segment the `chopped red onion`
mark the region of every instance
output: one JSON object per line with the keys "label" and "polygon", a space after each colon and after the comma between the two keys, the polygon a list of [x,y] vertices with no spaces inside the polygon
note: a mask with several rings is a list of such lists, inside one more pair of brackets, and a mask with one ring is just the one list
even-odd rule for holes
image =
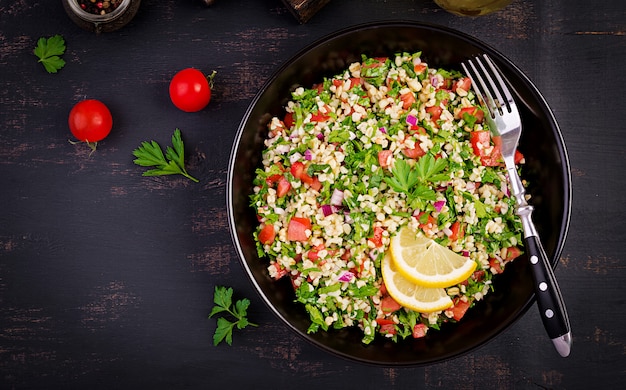
{"label": "chopped red onion", "polygon": [[416,126],[417,124],[417,117],[413,115],[408,115],[406,119],[406,123],[412,126]]}
{"label": "chopped red onion", "polygon": [[336,189],[335,188],[331,196],[330,203],[332,205],[337,206],[341,206],[343,202],[344,196],[344,195],[343,191]]}
{"label": "chopped red onion", "polygon": [[344,211],[344,219],[347,224],[351,224],[355,222],[354,221],[352,217],[350,215],[349,211],[345,210],[347,211]]}
{"label": "chopped red onion", "polygon": [[353,273],[349,271],[345,271],[339,276],[338,280],[342,282],[349,282],[354,278],[354,274]]}
{"label": "chopped red onion", "polygon": [[323,141],[324,139],[324,134],[322,133],[318,133],[316,137],[319,139],[317,140]]}
{"label": "chopped red onion", "polygon": [[308,149],[307,149],[304,154],[305,159],[309,161],[312,160],[312,152]]}
{"label": "chopped red onion", "polygon": [[465,250],[464,251],[463,249],[462,254],[464,257],[468,257],[470,256],[469,251]]}
{"label": "chopped red onion", "polygon": [[302,155],[298,152],[294,152],[289,158],[290,163],[293,164],[298,161],[302,158]]}
{"label": "chopped red onion", "polygon": [[291,150],[291,146],[286,144],[281,144],[276,146],[275,150],[281,154],[283,154],[287,153]]}
{"label": "chopped red onion", "polygon": [[381,133],[386,134],[387,134],[387,131],[385,127],[379,127],[379,129],[378,129]]}
{"label": "chopped red onion", "polygon": [[507,197],[510,197],[510,191],[506,181],[501,181],[500,191],[506,194]]}
{"label": "chopped red onion", "polygon": [[433,204],[437,212],[441,212],[441,211],[443,207],[446,203],[446,201],[444,200],[441,200],[434,202],[434,204]]}
{"label": "chopped red onion", "polygon": [[437,76],[436,75],[432,75],[430,78],[430,81],[433,87],[436,88],[439,86],[439,80]]}
{"label": "chopped red onion", "polygon": [[321,208],[324,215],[326,217],[332,214],[333,214],[333,209],[331,205],[321,205]]}

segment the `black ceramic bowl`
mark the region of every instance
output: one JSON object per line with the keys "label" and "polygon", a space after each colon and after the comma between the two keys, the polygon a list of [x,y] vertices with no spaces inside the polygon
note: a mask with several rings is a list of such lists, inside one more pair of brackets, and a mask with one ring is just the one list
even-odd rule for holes
{"label": "black ceramic bowl", "polygon": [[310,342],[336,355],[361,362],[387,366],[420,365],[436,362],[458,356],[486,343],[513,323],[534,303],[532,275],[526,257],[519,258],[508,266],[505,272],[494,279],[494,290],[457,324],[447,324],[439,331],[431,331],[425,338],[404,340],[397,344],[379,337],[370,345],[361,344],[361,331],[357,329],[334,330],[307,335],[309,317],[302,305],[294,302],[295,295],[289,280],[272,281],[266,270],[269,260],[257,255],[253,235],[257,222],[255,214],[249,203],[255,169],[259,167],[268,120],[275,115],[284,116],[283,107],[295,87],[311,85],[346,68],[350,63],[360,60],[362,54],[373,56],[390,56],[401,51],[420,52],[429,65],[460,70],[460,62],[475,54],[486,53],[499,65],[518,93],[524,129],[519,147],[527,159],[523,177],[530,183],[528,190],[535,208],[534,219],[552,266],[556,266],[566,237],[570,218],[571,180],[567,155],[560,131],[551,111],[538,90],[516,66],[491,47],[463,33],[438,26],[409,22],[384,22],[357,26],[334,33],[312,44],[283,65],[269,80],[256,96],[244,116],[234,142],[229,166],[227,196],[230,228],[237,252],[253,284],[264,301],[282,322]]}

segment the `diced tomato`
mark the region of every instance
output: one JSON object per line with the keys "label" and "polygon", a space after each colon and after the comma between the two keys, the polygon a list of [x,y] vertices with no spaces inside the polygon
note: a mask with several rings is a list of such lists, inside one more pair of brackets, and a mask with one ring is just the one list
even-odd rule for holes
{"label": "diced tomato", "polygon": [[372,59],[376,60],[368,64],[364,64],[363,63],[362,68],[376,68],[381,66],[386,62],[387,58],[385,57],[377,57]]}
{"label": "diced tomato", "polygon": [[301,180],[302,175],[305,171],[305,164],[299,161],[295,161],[292,165],[290,169],[291,174],[297,179]]}
{"label": "diced tomato", "polygon": [[414,69],[415,73],[419,75],[427,69],[427,65],[424,63],[414,64]]}
{"label": "diced tomato", "polygon": [[415,217],[418,221],[419,222],[419,226],[422,230],[427,231],[431,230],[435,227],[437,222],[435,218],[430,214],[429,213],[425,220],[423,219],[425,214],[426,213],[422,211]]}
{"label": "diced tomato", "polygon": [[287,128],[291,128],[293,126],[294,122],[293,113],[288,111],[284,117],[283,121]]}
{"label": "diced tomato", "polygon": [[384,228],[383,228],[379,226],[374,226],[373,236],[367,240],[371,241],[376,247],[380,247],[384,244],[383,243],[382,241]]}
{"label": "diced tomato", "polygon": [[393,324],[389,324],[381,325],[379,330],[381,334],[385,334],[394,335],[396,334],[395,324],[391,323]]}
{"label": "diced tomato", "polygon": [[427,325],[426,325],[422,323],[417,323],[413,328],[412,334],[413,338],[420,338],[426,336],[427,331],[428,329]]}
{"label": "diced tomato", "polygon": [[276,235],[274,226],[271,224],[265,224],[261,229],[261,230],[258,235],[258,239],[261,244],[272,244],[274,241]]}
{"label": "diced tomato", "polygon": [[[496,166],[500,164],[501,156],[500,147],[501,141],[500,137],[493,137],[493,145],[490,144],[492,139],[489,131],[483,130],[481,131],[473,131],[470,135],[470,141],[475,155],[480,157],[482,166]],[[492,149],[488,151],[490,147]]]}
{"label": "diced tomato", "polygon": [[281,176],[278,182],[277,191],[277,193],[276,193],[279,198],[283,197],[288,193],[291,188],[291,183],[283,176]]}
{"label": "diced tomato", "polygon": [[470,306],[470,302],[459,299],[455,299],[454,302],[454,306],[450,309],[453,315],[453,318],[457,321],[459,321],[465,314],[469,308]]}
{"label": "diced tomato", "polygon": [[382,168],[386,168],[389,167],[389,157],[394,153],[390,150],[383,150],[379,152],[378,153],[378,159],[379,163]]}
{"label": "diced tomato", "polygon": [[312,89],[317,90],[318,95],[322,93],[324,90],[324,88],[323,83],[317,83],[319,84],[314,84],[312,87]]}
{"label": "diced tomato", "polygon": [[403,106],[402,106],[404,110],[407,110],[415,103],[416,99],[414,93],[409,91],[407,93],[400,95],[400,98],[403,103]]}
{"label": "diced tomato", "polygon": [[287,233],[287,239],[290,241],[307,241],[308,239],[306,232],[306,230],[311,230],[311,223],[310,219],[306,218],[296,217],[292,217],[288,224]]}
{"label": "diced tomato", "polygon": [[382,326],[383,325],[393,325],[394,323],[394,321],[392,319],[388,318],[377,318],[376,320],[377,324]]}
{"label": "diced tomato", "polygon": [[327,105],[325,105],[323,111],[323,113],[321,109],[316,112],[316,113],[312,114],[311,121],[316,122],[324,122],[331,118],[330,117],[331,108]]}
{"label": "diced tomato", "polygon": [[266,178],[266,183],[269,185],[267,186],[273,187],[274,184],[280,180],[283,176],[282,174],[273,174],[275,175],[271,175]]}
{"label": "diced tomato", "polygon": [[511,247],[507,248],[507,254],[505,259],[503,260],[507,261],[511,261],[518,257],[522,254],[522,250],[520,248],[516,247]]}
{"label": "diced tomato", "polygon": [[471,278],[476,281],[482,281],[485,275],[485,271],[483,270],[477,270],[472,274]]}
{"label": "diced tomato", "polygon": [[460,89],[469,92],[471,87],[471,79],[468,77],[463,77],[456,82],[453,88],[454,93],[458,89]]}
{"label": "diced tomato", "polygon": [[352,77],[354,78],[350,78],[350,89],[354,88],[357,86],[362,86],[363,84],[363,80],[360,78]]}
{"label": "diced tomato", "polygon": [[514,162],[515,164],[519,164],[524,158],[523,154],[518,150],[516,150],[514,157]]}
{"label": "diced tomato", "polygon": [[320,180],[315,176],[311,176],[306,172],[306,168],[305,164],[299,161],[295,161],[292,165],[290,169],[291,174],[297,179],[301,180],[304,183],[309,185],[314,190],[318,191],[322,188],[322,184]]}
{"label": "diced tomato", "polygon": [[312,249],[308,251],[307,256],[309,259],[310,260],[315,262],[315,261],[319,260],[319,252],[325,248],[324,244],[319,244]]}
{"label": "diced tomato", "polygon": [[281,266],[280,265],[279,263],[274,263],[273,265],[276,270],[276,275],[273,277],[277,280],[280,279],[288,274],[288,271]]}
{"label": "diced tomato", "polygon": [[472,146],[475,156],[484,156],[484,149],[488,148],[490,145],[491,136],[489,131],[483,130],[485,131],[475,131],[471,132],[470,137],[470,142]]}
{"label": "diced tomato", "polygon": [[406,157],[414,159],[418,159],[418,158],[423,156],[426,154],[420,146],[416,144],[414,149],[406,148],[402,148],[402,152]]}
{"label": "diced tomato", "polygon": [[463,233],[462,227],[459,221],[455,221],[451,226],[450,229],[452,233],[449,237],[451,241],[455,241],[460,238],[463,237],[464,231]]}
{"label": "diced tomato", "polygon": [[333,79],[332,82],[335,87],[339,87],[342,86],[344,81],[340,79]]}
{"label": "diced tomato", "polygon": [[467,114],[470,115],[476,118],[476,123],[482,123],[484,119],[484,111],[478,107],[463,107],[458,113],[458,118],[456,119],[462,119],[466,113]]}
{"label": "diced tomato", "polygon": [[434,122],[438,120],[439,120],[443,110],[440,106],[436,105],[437,106],[426,107],[426,112],[430,114],[431,120]]}
{"label": "diced tomato", "polygon": [[411,125],[409,128],[409,133],[413,134],[415,133],[423,135],[426,135],[426,129],[421,126],[417,125]]}
{"label": "diced tomato", "polygon": [[379,289],[381,295],[384,296],[388,294],[386,287],[387,286],[383,283],[382,283]]}
{"label": "diced tomato", "polygon": [[402,306],[390,296],[386,296],[382,299],[381,304],[381,308],[384,313],[391,313],[396,311],[400,309]]}
{"label": "diced tomato", "polygon": [[503,269],[498,259],[494,258],[490,258],[489,261],[489,265],[493,270],[494,274],[499,274],[503,272]]}
{"label": "diced tomato", "polygon": [[322,184],[318,177],[313,177],[313,179],[311,183],[309,184],[312,189],[319,192],[322,187]]}

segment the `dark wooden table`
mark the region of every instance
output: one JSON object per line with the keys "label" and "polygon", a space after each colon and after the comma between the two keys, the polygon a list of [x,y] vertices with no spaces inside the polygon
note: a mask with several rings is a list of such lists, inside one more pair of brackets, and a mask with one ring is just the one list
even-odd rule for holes
{"label": "dark wooden table", "polygon": [[[267,389],[290,388],[433,388],[554,389],[621,388],[626,377],[625,230],[624,137],[626,38],[626,3],[622,0],[595,2],[579,0],[532,1],[518,0],[502,12],[475,19],[454,17],[427,0],[333,0],[307,22],[300,25],[280,0],[218,0],[209,8],[202,1],[144,0],[134,20],[119,31],[97,35],[80,29],[65,14],[60,0],[0,1],[0,388],[242,388]],[[334,357],[314,347],[279,323],[258,297],[242,268],[231,243],[225,208],[225,184],[230,149],[238,124],[256,92],[278,66],[311,42],[339,28],[367,21],[405,19],[435,23],[464,31],[492,45],[518,65],[544,94],[562,129],[571,160],[574,204],[569,235],[556,273],[569,308],[574,336],[572,355],[564,360],[553,349],[534,308],[489,344],[456,359],[425,367],[403,368],[372,367]],[[168,145],[174,128],[181,128],[187,148],[188,168],[201,182],[196,184],[181,177],[142,178],[142,168],[133,165],[131,151],[149,138]],[[92,155],[84,145],[70,145],[67,117],[72,105],[83,98],[99,98],[109,106],[114,116],[114,130]],[[232,286],[237,296],[251,298],[250,318],[261,326],[235,333],[233,345],[211,345],[216,320],[207,318],[215,285]],[[191,115],[178,110],[168,100],[168,82],[177,70],[191,66],[218,73],[212,102],[205,110]],[[57,74],[47,74],[32,53],[39,36],[64,35],[67,65]]]}

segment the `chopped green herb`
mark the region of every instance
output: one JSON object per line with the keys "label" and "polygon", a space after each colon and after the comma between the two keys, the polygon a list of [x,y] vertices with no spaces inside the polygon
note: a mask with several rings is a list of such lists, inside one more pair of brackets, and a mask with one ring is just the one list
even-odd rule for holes
{"label": "chopped green herb", "polygon": [[144,172],[142,176],[158,176],[165,175],[180,174],[195,182],[199,182],[199,180],[188,174],[185,168],[184,157],[184,144],[182,140],[180,130],[176,129],[172,137],[172,143],[173,147],[168,146],[164,155],[160,146],[156,141],[146,142],[142,142],[141,146],[133,151],[133,155],[137,157],[134,161],[135,164],[145,167],[156,167]]}
{"label": "chopped green herb", "polygon": [[232,303],[233,289],[220,286],[216,286],[213,299],[215,306],[213,307],[209,317],[210,318],[217,314],[228,314],[233,317],[235,321],[231,321],[224,317],[217,318],[217,326],[213,338],[214,345],[217,346],[220,342],[225,341],[228,345],[232,345],[232,337],[234,328],[243,329],[248,326],[259,326],[250,322],[247,318],[247,310],[250,304],[249,300],[244,298],[236,301],[234,307]]}
{"label": "chopped green herb", "polygon": [[56,73],[65,66],[65,61],[59,56],[63,55],[66,49],[64,38],[60,35],[55,35],[49,38],[40,37],[33,52],[39,58],[38,62],[42,63],[48,73]]}

